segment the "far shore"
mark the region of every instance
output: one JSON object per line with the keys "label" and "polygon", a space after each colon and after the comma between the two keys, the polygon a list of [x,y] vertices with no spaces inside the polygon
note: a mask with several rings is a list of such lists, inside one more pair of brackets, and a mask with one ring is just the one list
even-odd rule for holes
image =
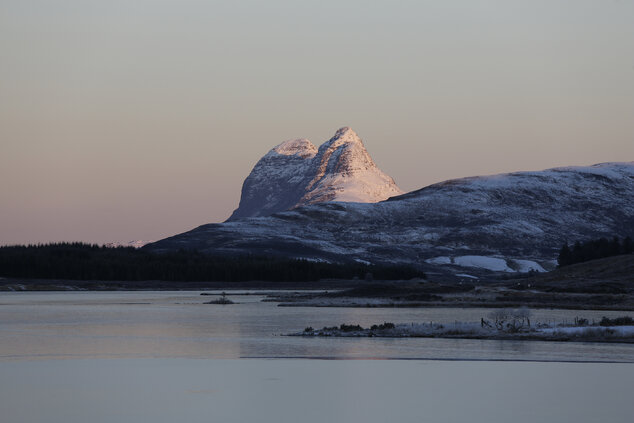
{"label": "far shore", "polygon": [[[575,310],[623,311],[634,311],[634,306],[630,305],[623,306],[619,304],[607,305],[566,304],[539,302],[531,303],[505,302],[449,302],[445,301],[425,302],[384,302],[368,303],[363,301],[363,299],[352,299],[357,301],[335,304],[330,303],[308,302],[304,303],[298,302],[280,303],[279,307],[305,307],[328,308],[508,308],[529,307],[533,309],[552,309]],[[274,300],[268,300],[266,301],[277,302]]]}
{"label": "far shore", "polygon": [[252,281],[226,282],[116,281],[89,281],[40,279],[0,278],[0,292],[25,292],[132,291],[192,291],[204,294],[224,291],[236,295],[233,291],[251,291],[267,297],[263,301],[276,303],[281,307],[332,307],[355,308],[515,308],[520,307],[583,310],[634,311],[634,294],[628,286],[590,284],[559,287],[555,285],[537,288],[530,288],[515,281],[493,281],[488,283],[472,284],[441,283],[426,281],[402,281],[328,280],[293,282]]}
{"label": "far shore", "polygon": [[294,290],[298,291],[315,290],[331,291],[341,289],[347,289],[362,286],[369,283],[362,280],[348,280],[328,279],[316,281],[283,282],[259,281],[241,281],[237,282],[227,281],[184,281],[180,282],[155,280],[145,281],[110,281],[88,280],[42,279],[4,278],[0,277],[0,292],[60,291],[183,291],[252,290],[272,291],[279,290]]}

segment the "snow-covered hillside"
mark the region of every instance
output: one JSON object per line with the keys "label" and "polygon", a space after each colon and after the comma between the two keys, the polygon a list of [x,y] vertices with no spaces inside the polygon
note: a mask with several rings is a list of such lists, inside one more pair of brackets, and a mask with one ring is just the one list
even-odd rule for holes
{"label": "snow-covered hillside", "polygon": [[352,129],[345,127],[338,130],[333,138],[321,145],[318,150],[308,139],[299,139],[287,141],[275,147],[260,159],[244,182],[239,206],[229,219],[230,221],[247,217],[266,216],[305,205],[331,201],[357,202],[368,203],[377,202],[403,193],[391,178],[377,167],[366,150],[362,141]]}
{"label": "snow-covered hillside", "polygon": [[159,251],[187,248],[199,249],[210,253],[243,255],[247,253],[339,261],[351,260],[388,263],[405,263],[438,270],[455,269],[476,276],[485,270],[506,272],[548,269],[552,267],[558,250],[563,243],[603,236],[634,236],[634,162],[624,163],[608,163],[585,167],[567,167],[535,172],[524,172],[450,180],[374,204],[331,202],[308,205],[268,216],[201,226],[191,231],[151,244],[147,248]]}

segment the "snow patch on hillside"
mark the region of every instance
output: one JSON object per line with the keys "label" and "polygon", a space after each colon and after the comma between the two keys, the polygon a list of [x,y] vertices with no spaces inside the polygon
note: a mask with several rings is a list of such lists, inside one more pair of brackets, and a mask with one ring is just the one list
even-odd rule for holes
{"label": "snow patch on hillside", "polygon": [[461,273],[462,274],[457,274],[454,276],[460,277],[472,279],[480,279],[477,277],[472,275]]}
{"label": "snow patch on hillside", "polygon": [[522,273],[525,273],[530,271],[545,272],[547,271],[541,266],[541,265],[534,261],[528,260],[527,260],[516,259],[512,261],[514,262],[519,266],[518,271]]}
{"label": "snow patch on hillside", "polygon": [[450,257],[444,256],[438,256],[440,257],[436,257],[425,260],[426,263],[433,264],[437,264],[441,265],[448,264],[452,264],[452,260]]}
{"label": "snow patch on hillside", "polygon": [[481,268],[493,271],[506,272],[515,272],[507,264],[506,260],[500,258],[483,256],[477,256],[463,256],[455,257],[453,261],[457,265],[463,267],[468,267]]}

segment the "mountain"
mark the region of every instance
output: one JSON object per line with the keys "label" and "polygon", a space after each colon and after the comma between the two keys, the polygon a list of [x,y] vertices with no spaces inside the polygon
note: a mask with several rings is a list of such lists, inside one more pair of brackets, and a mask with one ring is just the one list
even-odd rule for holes
{"label": "mountain", "polygon": [[403,193],[391,178],[380,170],[373,161],[358,135],[347,126],[338,130],[332,138],[317,148],[307,139],[290,140],[278,145],[260,159],[244,182],[239,206],[227,221],[251,217],[267,216],[279,212],[307,205],[331,201],[374,203]]}
{"label": "mountain", "polygon": [[566,167],[534,172],[521,172],[450,180],[378,203],[359,203],[331,202],[308,205],[268,216],[201,226],[191,231],[162,240],[144,247],[156,251],[167,251],[182,248],[195,249],[214,254],[244,255],[249,254],[283,256],[342,262],[400,263],[418,266],[431,273],[440,272],[470,278],[491,272],[543,271],[553,268],[558,251],[564,242],[615,236],[634,236],[634,162],[624,163],[607,163],[584,167]]}

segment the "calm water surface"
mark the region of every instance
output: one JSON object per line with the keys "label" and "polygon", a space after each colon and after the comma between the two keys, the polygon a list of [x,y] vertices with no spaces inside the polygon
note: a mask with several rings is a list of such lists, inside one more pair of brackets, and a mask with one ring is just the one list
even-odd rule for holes
{"label": "calm water surface", "polygon": [[[354,323],[366,326],[386,321],[395,323],[428,322],[478,321],[490,311],[486,309],[398,308],[334,308],[278,307],[276,303],[262,302],[262,295],[230,296],[240,304],[223,306],[202,304],[214,297],[199,296],[199,292],[68,292],[64,293],[6,293],[0,295],[0,360],[75,358],[297,358],[373,358],[582,361],[634,362],[634,346],[625,344],[564,343],[476,340],[357,338],[304,338],[279,336],[286,333],[301,331],[308,326],[318,328],[346,323]],[[620,312],[553,310],[535,310],[532,321],[571,321],[576,316],[599,320],[603,314],[612,317],[625,314]]]}
{"label": "calm water surface", "polygon": [[[295,422],[348,421],[371,422],[405,421],[452,422],[462,421],[503,422],[545,421],[578,422],[631,422],[634,406],[631,397],[634,380],[634,346],[623,344],[563,343],[470,340],[351,338],[304,338],[279,336],[305,328],[356,322],[364,326],[381,323],[477,321],[489,311],[481,309],[366,309],[277,307],[275,303],[261,302],[262,295],[230,296],[241,304],[226,306],[201,304],[210,299],[195,292],[73,292],[65,293],[0,293],[0,406],[3,422],[198,422]],[[551,321],[571,320],[576,316],[599,320],[604,315],[612,317],[628,313],[557,310],[535,310],[532,320]],[[481,360],[512,360],[507,362]]]}

